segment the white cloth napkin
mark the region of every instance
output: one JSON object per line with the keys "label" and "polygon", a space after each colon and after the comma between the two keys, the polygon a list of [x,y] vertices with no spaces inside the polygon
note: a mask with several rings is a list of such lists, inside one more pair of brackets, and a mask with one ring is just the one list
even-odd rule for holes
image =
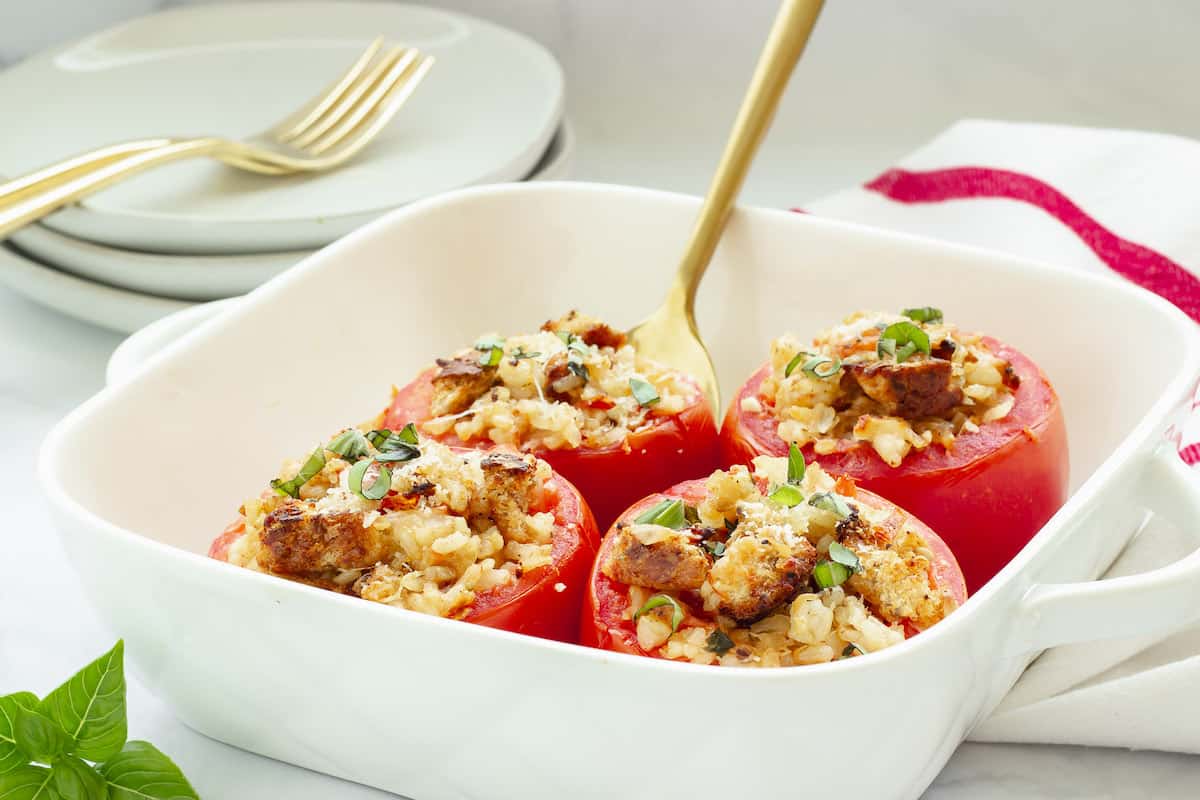
{"label": "white cloth napkin", "polygon": [[[1200,323],[1200,237],[1200,142],[1162,134],[973,120],[958,123],[873,181],[803,206],[806,212],[987,248],[1133,281],[1169,299]],[[974,740],[1073,744],[1200,752],[1200,626],[1166,638],[1123,640],[1068,646],[1046,652],[1033,663],[995,713],[971,734]],[[1109,577],[1142,572],[1177,560],[1200,545],[1200,536],[1152,518],[1112,566]],[[1170,432],[1186,462],[1200,465],[1200,412],[1194,411]]]}

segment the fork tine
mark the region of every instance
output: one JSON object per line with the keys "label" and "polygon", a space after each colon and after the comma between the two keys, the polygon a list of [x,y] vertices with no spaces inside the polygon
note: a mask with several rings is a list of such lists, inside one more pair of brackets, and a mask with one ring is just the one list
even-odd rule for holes
{"label": "fork tine", "polygon": [[324,140],[308,149],[319,154],[338,144],[335,154],[330,154],[326,157],[342,161],[351,157],[372,141],[396,114],[421,82],[435,61],[433,56],[422,56],[401,78],[397,79],[369,109],[369,113],[360,116],[354,125],[337,131],[336,140]]}
{"label": "fork tine", "polygon": [[334,146],[357,128],[362,121],[372,114],[379,105],[387,100],[398,86],[407,83],[414,72],[421,54],[410,51],[411,56],[394,65],[370,90],[337,124],[318,137],[312,139],[303,146],[304,151],[311,155],[319,155]]}
{"label": "fork tine", "polygon": [[303,149],[338,124],[359,105],[364,97],[369,95],[374,87],[400,65],[407,65],[416,57],[416,52],[400,47],[394,47],[385,51],[372,65],[323,116],[299,135],[288,141],[292,146]]}
{"label": "fork tine", "polygon": [[340,78],[294,113],[273,127],[268,134],[281,141],[285,141],[299,134],[325,113],[332,104],[336,102],[367,68],[383,45],[385,39],[381,36],[373,40],[352,65]]}

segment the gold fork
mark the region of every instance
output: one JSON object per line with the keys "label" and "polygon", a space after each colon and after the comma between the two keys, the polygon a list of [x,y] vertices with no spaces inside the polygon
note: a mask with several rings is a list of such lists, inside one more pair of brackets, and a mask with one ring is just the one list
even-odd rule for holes
{"label": "gold fork", "polygon": [[718,243],[748,169],[773,117],[775,109],[816,22],[824,0],[784,0],[775,20],[726,146],[693,229],[688,246],[677,268],[676,277],[661,306],[628,334],[640,354],[695,376],[717,419],[721,412],[718,383],[710,356],[698,333],[694,313],[696,291]]}
{"label": "gold fork", "polygon": [[383,47],[383,39],[376,39],[337,81],[288,117],[259,135],[237,140],[219,137],[145,139],[106,147],[70,159],[0,185],[0,240],[24,225],[128,177],[160,165],[202,156],[214,158],[237,168],[268,175],[278,175],[329,170],[351,159],[379,134],[419,84],[433,64],[433,57],[404,47]]}

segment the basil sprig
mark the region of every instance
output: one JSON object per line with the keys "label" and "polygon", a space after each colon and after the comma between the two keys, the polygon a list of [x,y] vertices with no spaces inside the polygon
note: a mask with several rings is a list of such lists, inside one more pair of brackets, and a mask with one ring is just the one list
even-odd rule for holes
{"label": "basil sprig", "polygon": [[680,499],[664,499],[635,518],[634,522],[638,524],[647,524],[658,525],[680,531],[687,523],[687,516],[684,502]]}
{"label": "basil sprig", "polygon": [[643,615],[656,608],[669,605],[673,608],[671,620],[672,633],[677,631],[685,616],[681,606],[676,599],[669,595],[665,594],[657,594],[648,599],[644,605],[634,614],[633,618],[635,621]]}
{"label": "basil sprig", "polygon": [[716,628],[706,639],[705,649],[720,656],[724,654],[734,647],[734,643],[730,637],[720,628]]}
{"label": "basil sprig", "polygon": [[881,359],[889,355],[895,358],[897,363],[902,363],[917,352],[928,354],[932,351],[928,334],[917,325],[908,321],[900,321],[887,326],[882,330],[877,345],[877,354]]}
{"label": "basil sprig", "polygon": [[0,798],[39,800],[97,800],[104,798],[171,798],[175,800],[199,800],[196,792],[173,761],[147,741],[127,741],[126,690],[123,668],[123,643],[119,640],[112,650],[93,661],[40,701],[33,693],[20,692],[0,697]]}
{"label": "basil sprig", "polygon": [[301,487],[318,474],[325,467],[326,461],[323,446],[318,445],[301,467],[298,473],[291,479],[286,481],[277,478],[270,481],[270,485],[277,493],[294,498],[299,498],[299,491]]}

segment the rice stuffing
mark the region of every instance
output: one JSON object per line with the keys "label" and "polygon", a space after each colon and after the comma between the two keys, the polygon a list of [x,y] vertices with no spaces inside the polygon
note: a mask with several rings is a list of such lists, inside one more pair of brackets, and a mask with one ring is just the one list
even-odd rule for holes
{"label": "rice stuffing", "polygon": [[907,455],[935,444],[950,449],[957,437],[978,432],[981,425],[1005,418],[1012,410],[1019,379],[1009,363],[992,353],[980,334],[965,332],[943,321],[940,309],[909,309],[903,314],[858,312],[806,343],[789,334],[772,341],[769,373],[756,396],[744,399],[742,409],[750,413],[771,413],[778,421],[778,437],[802,447],[811,443],[817,454],[828,454],[866,441],[889,466],[899,466]]}
{"label": "rice stuffing", "polygon": [[478,593],[513,583],[525,574],[552,564],[554,515],[538,510],[553,473],[548,465],[532,456],[507,453],[457,452],[432,440],[419,440],[412,426],[401,432],[347,429],[304,460],[287,462],[272,488],[243,504],[245,531],[229,548],[228,560],[239,566],[357,596],[370,601],[444,617],[461,617],[469,613]]}
{"label": "rice stuffing", "polygon": [[801,478],[789,472],[789,459],[759,456],[752,469],[738,465],[708,477],[703,498],[694,506],[668,498],[630,522],[619,523],[603,553],[600,571],[628,594],[627,619],[642,650],[670,659],[729,666],[770,667],[822,663],[882,650],[903,641],[909,628],[924,629],[940,621],[957,606],[954,599],[933,579],[934,556],[924,538],[910,527],[909,517],[893,507],[877,508],[855,500],[854,486],[809,463]]}
{"label": "rice stuffing", "polygon": [[700,391],[678,372],[639,356],[624,334],[591,317],[572,311],[560,319],[547,321],[537,333],[502,338],[494,333],[480,337],[473,347],[439,360],[432,381],[431,419],[421,424],[425,432],[437,436],[452,434],[465,443],[498,443],[529,451],[627,446],[628,435],[652,425],[663,417],[675,416],[697,400]]}

